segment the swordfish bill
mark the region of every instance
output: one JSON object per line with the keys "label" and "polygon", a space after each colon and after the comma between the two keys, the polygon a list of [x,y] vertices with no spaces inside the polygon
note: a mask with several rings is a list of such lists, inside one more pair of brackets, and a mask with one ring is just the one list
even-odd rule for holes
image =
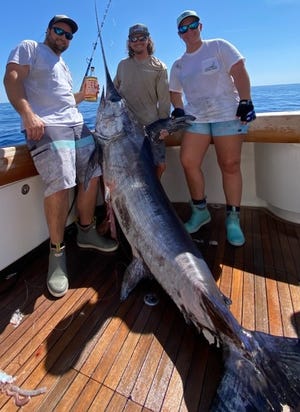
{"label": "swordfish bill", "polygon": [[[282,406],[286,404],[296,409],[300,402],[300,339],[278,337],[263,333],[244,329],[232,315],[204,259],[179,219],[156,176],[148,140],[143,129],[136,120],[123,99],[115,88],[108,70],[100,34],[100,39],[106,75],[106,94],[103,91],[96,118],[95,135],[96,146],[100,146],[101,160],[104,182],[108,191],[113,210],[120,226],[132,249],[132,261],[125,271],[121,291],[121,299],[125,299],[141,279],[152,275],[172,299],[182,313],[186,321],[192,323],[210,342],[221,346],[223,354],[224,372],[210,410],[216,412],[282,411]],[[89,165],[93,168],[93,158]]]}

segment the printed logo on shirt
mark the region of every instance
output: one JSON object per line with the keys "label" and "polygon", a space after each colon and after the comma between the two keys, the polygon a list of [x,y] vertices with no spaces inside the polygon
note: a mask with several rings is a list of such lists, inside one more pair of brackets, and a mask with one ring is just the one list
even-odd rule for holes
{"label": "printed logo on shirt", "polygon": [[202,69],[204,74],[211,74],[216,72],[219,71],[219,64],[217,58],[213,57],[205,60],[202,63]]}

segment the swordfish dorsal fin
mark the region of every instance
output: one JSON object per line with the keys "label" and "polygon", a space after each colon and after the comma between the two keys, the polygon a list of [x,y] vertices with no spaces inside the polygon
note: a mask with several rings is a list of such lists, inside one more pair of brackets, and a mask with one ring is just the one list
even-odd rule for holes
{"label": "swordfish dorsal fin", "polygon": [[99,32],[99,36],[102,54],[104,63],[106,79],[106,99],[111,101],[114,102],[120,101],[122,98],[116,89],[111,78],[108,68],[104,50],[101,32]]}

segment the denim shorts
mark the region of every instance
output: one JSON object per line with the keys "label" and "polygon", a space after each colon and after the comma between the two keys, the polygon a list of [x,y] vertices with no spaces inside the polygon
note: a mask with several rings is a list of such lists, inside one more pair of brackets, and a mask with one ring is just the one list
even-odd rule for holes
{"label": "denim shorts", "polygon": [[220,136],[236,135],[243,134],[247,134],[248,128],[248,124],[244,125],[237,118],[236,120],[223,121],[219,122],[203,123],[191,122],[189,126],[185,130],[191,133],[203,134],[213,136],[213,137]]}
{"label": "denim shorts", "polygon": [[[83,183],[89,159],[95,147],[93,136],[86,125],[82,124],[72,127],[64,126],[46,126],[44,134],[39,141],[27,139],[27,144],[36,168],[42,179],[45,186],[44,196],[46,197],[59,191],[73,187],[79,182]],[[101,170],[99,165],[93,171],[92,177],[101,176]]]}

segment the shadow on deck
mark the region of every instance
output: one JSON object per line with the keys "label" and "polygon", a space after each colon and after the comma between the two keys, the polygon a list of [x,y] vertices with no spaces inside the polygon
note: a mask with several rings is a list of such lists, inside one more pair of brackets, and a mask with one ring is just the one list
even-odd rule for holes
{"label": "shadow on deck", "polygon": [[[124,303],[119,300],[122,277],[130,256],[128,245],[122,242],[123,247],[116,253],[107,255],[91,251],[82,251],[77,248],[72,227],[67,231],[67,251],[71,280],[70,289],[66,296],[57,300],[50,297],[45,285],[47,266],[48,244],[43,244],[30,258],[23,260],[18,280],[10,291],[1,293],[0,348],[0,370],[17,377],[16,384],[25,388],[48,387],[46,394],[35,397],[22,410],[47,412],[52,411],[194,411],[207,412],[222,373],[221,351],[208,345],[205,339],[186,323],[175,305],[155,281],[141,283]],[[232,300],[231,311],[244,328],[290,337],[300,336],[300,259],[300,225],[284,222],[262,209],[242,207],[241,218],[247,241],[242,248],[233,248],[225,240],[224,209],[210,204],[212,221],[193,236],[222,292]],[[6,411],[18,411],[12,399],[1,393],[0,409]],[[158,306],[145,306],[144,297],[148,292],[156,293],[159,299]],[[175,204],[178,213],[185,221],[189,212],[187,204]],[[9,322],[18,309],[25,316],[16,328]]]}

